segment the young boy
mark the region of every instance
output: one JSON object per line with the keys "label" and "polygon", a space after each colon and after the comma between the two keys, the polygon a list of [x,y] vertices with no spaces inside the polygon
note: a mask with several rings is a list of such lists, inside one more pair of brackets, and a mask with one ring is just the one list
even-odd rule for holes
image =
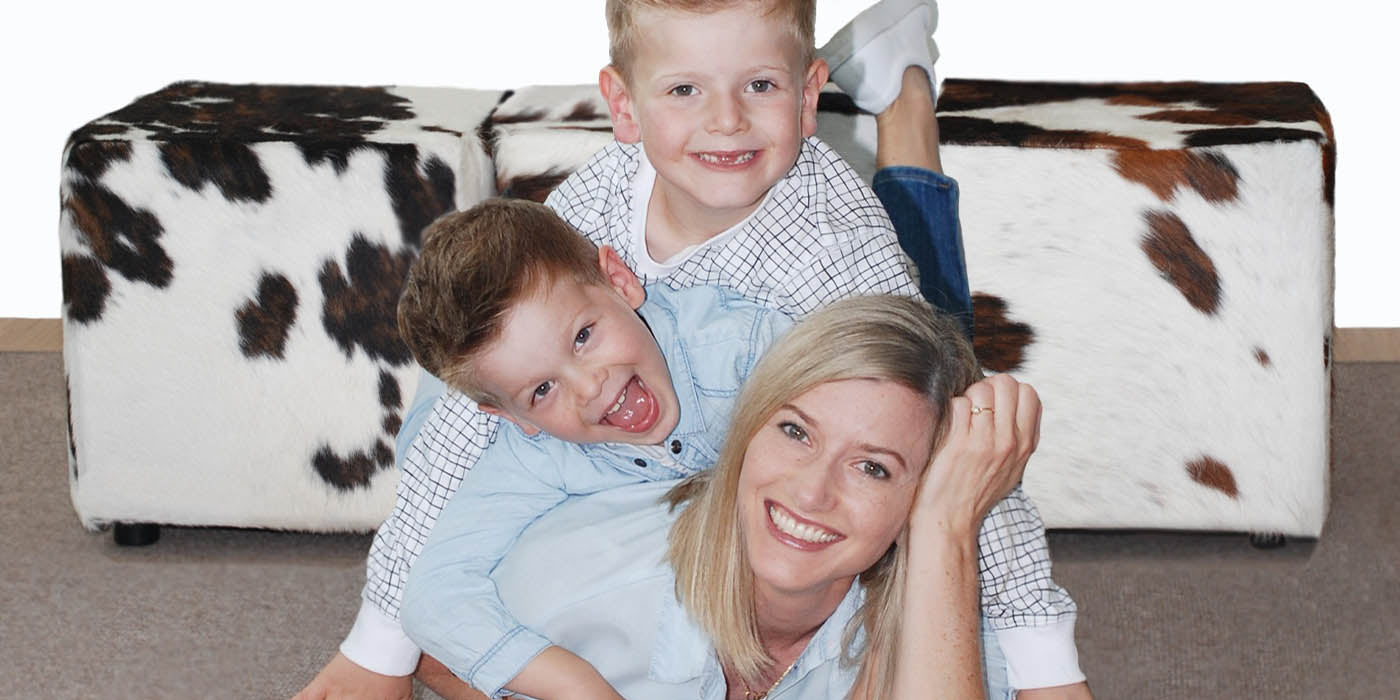
{"label": "young boy", "polygon": [[408,580],[400,613],[406,633],[463,679],[492,697],[504,689],[534,697],[610,697],[609,685],[589,665],[517,623],[503,605],[489,576],[525,527],[568,496],[591,493],[638,482],[681,478],[712,466],[719,455],[737,390],[771,342],[792,324],[787,317],[722,288],[643,286],[609,247],[597,249],[548,208],[524,201],[494,200],[436,220],[425,233],[424,250],[409,272],[399,307],[400,330],[419,364],[506,422],[442,512]]}
{"label": "young boy", "polygon": [[[611,245],[645,281],[665,281],[670,287],[727,286],[758,302],[798,317],[832,300],[859,293],[917,293],[899,244],[917,256],[933,247],[941,254],[936,261],[920,256],[921,285],[929,300],[968,319],[970,309],[956,221],[956,183],[938,173],[937,126],[933,118],[931,34],[936,11],[916,0],[886,0],[860,15],[823,50],[834,67],[833,79],[867,111],[875,112],[878,132],[876,198],[839,157],[812,136],[818,91],[826,78],[826,61],[811,59],[813,9],[810,2],[716,2],[695,10],[670,9],[660,0],[610,0],[608,10],[613,62],[599,76],[618,139],[562,184],[547,203],[595,243]],[[375,537],[361,612],[339,655],[307,690],[310,698],[330,687],[361,687],[377,679],[386,693],[401,692],[420,656],[396,619],[404,578],[446,500],[491,439],[496,426],[462,394],[450,391],[426,411],[440,385],[426,381],[399,439],[404,471],[397,505]],[[1017,491],[989,515],[983,534],[984,615],[1009,626],[1032,625],[1034,634],[1002,636],[1014,682],[1024,688],[1080,680],[1073,654],[1073,602],[1050,579],[1042,527],[1032,505]],[[1057,647],[1045,654],[1045,639]]]}

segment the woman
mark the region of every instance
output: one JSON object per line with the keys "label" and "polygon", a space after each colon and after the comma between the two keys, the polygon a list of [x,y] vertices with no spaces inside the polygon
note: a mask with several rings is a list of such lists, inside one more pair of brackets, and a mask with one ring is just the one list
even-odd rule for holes
{"label": "woman", "polygon": [[862,297],[839,302],[813,315],[773,346],[755,370],[738,402],[728,442],[715,470],[681,483],[667,495],[675,512],[654,502],[665,485],[648,484],[572,501],[539,521],[494,574],[504,600],[521,621],[593,663],[624,697],[979,697],[982,692],[978,638],[976,535],[983,514],[1017,482],[1037,439],[1039,407],[1034,391],[1005,377],[969,386],[978,375],[971,351],[956,323],[920,302],[898,297]]}

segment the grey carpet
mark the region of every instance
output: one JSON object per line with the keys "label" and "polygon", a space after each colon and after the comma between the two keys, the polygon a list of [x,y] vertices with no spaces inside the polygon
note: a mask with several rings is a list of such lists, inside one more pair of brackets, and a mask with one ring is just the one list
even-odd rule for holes
{"label": "grey carpet", "polygon": [[[0,653],[0,698],[286,698],[300,688],[333,652],[355,613],[369,538],[237,530],[165,528],[159,543],[150,548],[117,548],[109,535],[83,531],[70,505],[65,462],[63,376],[58,353],[0,353]],[[1079,643],[1083,665],[1098,698],[1378,698],[1399,696],[1391,679],[1400,665],[1400,535],[1396,529],[1400,455],[1400,365],[1339,365],[1335,372],[1333,494],[1327,530],[1318,542],[1292,541],[1280,550],[1253,550],[1242,535],[1146,533],[1052,533],[1056,576],[1081,603]]]}

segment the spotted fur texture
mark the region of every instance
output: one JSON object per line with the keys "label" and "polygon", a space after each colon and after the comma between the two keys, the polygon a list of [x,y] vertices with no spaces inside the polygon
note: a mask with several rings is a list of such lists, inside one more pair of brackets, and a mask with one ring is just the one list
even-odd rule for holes
{"label": "spotted fur texture", "polygon": [[397,482],[392,447],[406,401],[416,387],[417,369],[396,331],[395,308],[404,273],[419,249],[421,231],[437,214],[477,202],[492,191],[492,170],[475,131],[501,93],[445,89],[237,85],[180,82],[76,130],[64,154],[61,235],[73,501],[84,523],[93,527],[116,521],[362,531],[376,526],[391,507]]}
{"label": "spotted fur texture", "polygon": [[[1051,527],[1266,531],[1315,537],[1322,529],[1327,501],[1329,352],[1331,323],[1334,142],[1329,117],[1311,90],[1299,83],[1206,84],[1196,83],[1072,84],[947,80],[938,106],[945,170],[961,184],[961,217],[974,299],[976,352],[988,370],[1013,372],[1039,389],[1046,403],[1042,443],[1024,482]],[[539,200],[606,139],[597,122],[571,123],[562,117],[586,104],[603,115],[593,87],[515,92],[481,128],[493,138],[499,186]],[[820,96],[819,134],[868,178],[874,172],[875,120],[831,89]]]}
{"label": "spotted fur texture", "polygon": [[[490,191],[540,200],[612,136],[595,86],[551,86],[496,93],[458,90],[186,85],[172,86],[78,130],[65,153],[61,235],[74,502],[88,525],[122,519],[321,530],[372,528],[393,499],[392,444],[416,376],[389,319],[403,269],[416,253],[422,227],[443,209],[472,203]],[[939,110],[945,169],[960,181],[962,223],[974,300],[977,354],[988,370],[1013,372],[1038,387],[1046,404],[1042,442],[1024,482],[1051,527],[1235,530],[1317,536],[1326,514],[1335,142],[1326,112],[1307,86],[1295,83],[1057,84],[946,80]],[[874,172],[875,121],[835,90],[821,95],[819,135],[868,177]]]}

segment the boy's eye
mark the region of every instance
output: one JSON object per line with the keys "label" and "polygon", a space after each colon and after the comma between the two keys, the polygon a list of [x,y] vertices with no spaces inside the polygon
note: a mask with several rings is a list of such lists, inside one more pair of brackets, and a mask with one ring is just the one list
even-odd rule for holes
{"label": "boy's eye", "polygon": [[670,94],[680,97],[684,97],[693,96],[696,92],[696,88],[692,85],[685,84],[674,87],[670,90]]}
{"label": "boy's eye", "polygon": [[548,394],[552,387],[552,382],[543,382],[534,389],[531,395],[531,399],[532,403],[543,398]]}
{"label": "boy's eye", "polygon": [[880,463],[868,460],[862,462],[860,466],[861,470],[865,475],[878,479],[885,479],[889,477],[889,473]]}
{"label": "boy's eye", "polygon": [[581,345],[587,342],[591,336],[592,324],[579,330],[574,340],[576,345]]}
{"label": "boy's eye", "polygon": [[764,79],[760,79],[749,82],[749,91],[757,93],[762,93],[771,91],[776,87],[772,81]]}
{"label": "boy's eye", "polygon": [[800,441],[805,441],[807,438],[807,434],[803,428],[791,422],[780,422],[778,427],[789,438]]}

